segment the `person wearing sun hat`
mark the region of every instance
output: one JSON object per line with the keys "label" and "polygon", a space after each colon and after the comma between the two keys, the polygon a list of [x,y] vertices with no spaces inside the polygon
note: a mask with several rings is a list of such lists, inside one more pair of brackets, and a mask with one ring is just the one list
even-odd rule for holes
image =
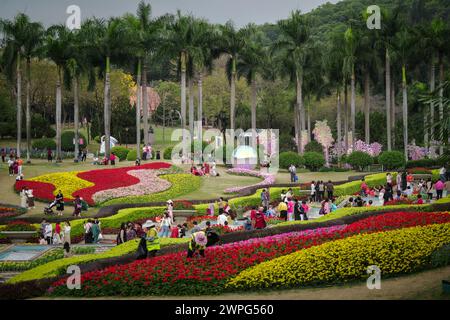
{"label": "person wearing sun hat", "polygon": [[173,225],[174,221],[173,214],[174,202],[171,200],[167,200],[167,211],[169,215],[169,217],[171,218],[171,222]]}
{"label": "person wearing sun hat", "polygon": [[187,258],[192,258],[196,250],[198,250],[198,251],[202,257],[206,257],[204,251],[206,247],[208,240],[206,235],[204,231],[199,231],[194,233],[191,236],[191,241],[189,242],[188,253]]}
{"label": "person wearing sun hat", "polygon": [[159,249],[160,251],[160,243],[158,235],[158,231],[157,233],[156,228],[154,221],[148,220],[142,226],[142,227],[146,234],[147,246],[148,253],[148,257],[154,257],[156,254]]}

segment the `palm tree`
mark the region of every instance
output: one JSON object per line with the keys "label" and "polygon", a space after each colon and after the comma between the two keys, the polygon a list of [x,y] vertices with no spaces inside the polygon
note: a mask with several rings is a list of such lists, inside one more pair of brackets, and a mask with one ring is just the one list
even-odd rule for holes
{"label": "palm tree", "polygon": [[228,21],[226,24],[220,27],[221,31],[221,37],[220,46],[217,51],[217,55],[220,53],[224,53],[228,54],[227,68],[227,72],[229,77],[230,83],[230,129],[235,130],[235,117],[236,95],[237,67],[237,60],[241,50],[245,46],[245,41],[242,30],[237,31],[231,21]]}
{"label": "palm tree", "polygon": [[345,49],[346,55],[344,61],[344,71],[350,78],[351,99],[350,106],[351,104],[350,126],[352,134],[352,146],[354,151],[355,143],[355,134],[356,136],[355,127],[356,96],[355,79],[355,74],[356,52],[358,43],[356,32],[355,33],[351,27],[346,30],[344,35],[345,45]]}
{"label": "palm tree", "polygon": [[305,64],[308,52],[311,46],[310,36],[311,30],[311,21],[297,10],[292,12],[289,19],[279,21],[278,25],[280,29],[280,39],[274,44],[274,48],[282,54],[285,58],[284,69],[290,69],[290,74],[291,80],[295,81],[296,87],[296,104],[297,106],[295,116],[297,147],[299,153],[303,153],[302,138],[302,133],[306,126],[305,121],[305,112],[303,104],[303,94],[302,90]]}
{"label": "palm tree", "polygon": [[47,31],[47,35],[45,44],[46,56],[56,64],[57,70],[56,95],[56,143],[57,147],[56,152],[56,159],[58,162],[62,161],[61,156],[61,133],[62,129],[61,120],[62,96],[62,73],[69,59],[69,47],[73,40],[73,33],[63,25],[56,25],[50,27]]}
{"label": "palm tree", "polygon": [[85,22],[85,26],[88,36],[86,40],[89,45],[90,57],[94,65],[100,66],[104,74],[104,117],[105,139],[105,156],[109,158],[110,154],[110,147],[111,109],[111,99],[110,95],[111,87],[110,82],[111,60],[121,61],[128,58],[132,53],[132,47],[128,45],[129,39],[128,27],[121,18],[111,18],[107,21],[95,18]]}
{"label": "palm tree", "polygon": [[11,81],[13,81],[13,75],[14,71],[12,69],[15,64],[16,69],[15,71],[16,89],[17,117],[17,156],[21,157],[21,146],[22,124],[22,59],[25,55],[24,48],[30,36],[28,36],[30,23],[29,17],[24,14],[18,14],[12,21],[8,20],[0,20],[0,29],[4,35],[5,48],[3,54],[3,63]]}
{"label": "palm tree", "polygon": [[412,30],[408,30],[405,26],[395,35],[395,39],[393,49],[394,58],[397,58],[401,64],[402,68],[402,104],[403,126],[403,134],[404,152],[406,162],[408,159],[407,144],[408,146],[408,112],[407,91],[407,87],[406,68],[409,62],[408,60],[411,56],[412,47],[414,42],[413,34]]}
{"label": "palm tree", "polygon": [[251,88],[251,117],[252,139],[252,146],[256,152],[256,148],[257,150],[256,139],[257,134],[256,131],[257,86],[256,77],[258,73],[262,73],[264,64],[265,65],[267,53],[257,36],[256,31],[256,25],[250,24],[244,28],[243,32],[245,33],[246,41],[237,64],[238,73],[244,76]]}

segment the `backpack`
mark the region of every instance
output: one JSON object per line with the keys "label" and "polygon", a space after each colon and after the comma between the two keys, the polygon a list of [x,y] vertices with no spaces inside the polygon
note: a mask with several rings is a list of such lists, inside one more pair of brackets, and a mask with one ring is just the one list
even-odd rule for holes
{"label": "backpack", "polygon": [[146,240],[145,236],[143,237],[142,237],[139,243],[137,251],[137,258],[138,260],[145,259],[147,256],[148,252]]}

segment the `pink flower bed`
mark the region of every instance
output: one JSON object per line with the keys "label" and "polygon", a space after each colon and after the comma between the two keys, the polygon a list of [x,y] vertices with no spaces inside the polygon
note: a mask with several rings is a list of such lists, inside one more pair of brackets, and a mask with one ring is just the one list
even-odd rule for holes
{"label": "pink flower bed", "polygon": [[171,183],[166,180],[159,178],[158,176],[162,172],[154,170],[147,170],[136,170],[128,171],[128,175],[132,176],[139,179],[139,183],[130,186],[111,189],[101,191],[97,192],[93,195],[93,199],[96,203],[100,203],[111,199],[130,196],[138,196],[160,192],[168,189],[171,187]]}
{"label": "pink flower bed", "polygon": [[249,186],[237,187],[228,188],[223,191],[226,193],[234,193],[239,192],[244,189],[251,187],[263,185],[267,185],[274,184],[275,182],[275,175],[258,171],[241,168],[233,168],[226,171],[229,174],[258,177],[264,179],[263,181],[256,184],[250,185]]}

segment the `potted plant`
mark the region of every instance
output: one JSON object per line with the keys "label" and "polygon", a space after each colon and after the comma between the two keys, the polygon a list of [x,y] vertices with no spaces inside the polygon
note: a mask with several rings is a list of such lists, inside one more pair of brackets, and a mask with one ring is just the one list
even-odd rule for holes
{"label": "potted plant", "polygon": [[24,221],[13,221],[8,224],[3,231],[0,232],[0,234],[5,236],[13,243],[24,243],[37,237],[37,229],[32,225]]}

